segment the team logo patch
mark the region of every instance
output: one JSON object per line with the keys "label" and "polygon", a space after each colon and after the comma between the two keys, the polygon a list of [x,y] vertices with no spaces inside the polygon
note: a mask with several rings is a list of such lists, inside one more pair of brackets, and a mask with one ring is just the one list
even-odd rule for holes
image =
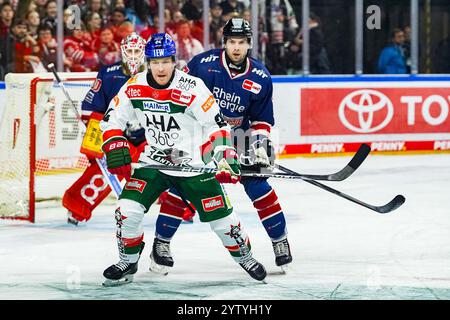
{"label": "team logo patch", "polygon": [[139,179],[131,178],[126,184],[124,188],[128,190],[135,190],[141,193],[143,193],[143,191],[147,183],[148,182]]}
{"label": "team logo patch", "polygon": [[190,70],[187,65],[183,67],[182,71],[186,73],[189,73]]}
{"label": "team logo patch", "polygon": [[213,211],[217,209],[222,208],[224,207],[224,203],[223,198],[220,194],[219,196],[203,199],[201,200],[204,211],[207,212]]}
{"label": "team logo patch", "polygon": [[193,98],[192,94],[184,92],[180,90],[174,89],[171,94],[171,98],[176,102],[189,105],[193,99]]}
{"label": "team logo patch", "polygon": [[91,90],[94,92],[98,92],[100,89],[102,84],[102,80],[101,80],[97,78],[93,84],[92,83]]}
{"label": "team logo patch", "polygon": [[130,87],[126,90],[126,94],[129,98],[133,98],[140,97],[142,96],[141,90],[139,89],[137,89],[132,87]]}
{"label": "team logo patch", "polygon": [[143,107],[146,111],[147,110],[155,112],[170,112],[170,105],[166,103],[167,104],[162,104],[154,102],[144,101],[143,103]]}
{"label": "team logo patch", "polygon": [[204,112],[206,112],[211,108],[215,101],[215,98],[211,95],[207,100],[201,107]]}
{"label": "team logo patch", "polygon": [[244,81],[242,85],[242,88],[253,93],[258,94],[261,90],[261,85],[248,79],[244,80]]}

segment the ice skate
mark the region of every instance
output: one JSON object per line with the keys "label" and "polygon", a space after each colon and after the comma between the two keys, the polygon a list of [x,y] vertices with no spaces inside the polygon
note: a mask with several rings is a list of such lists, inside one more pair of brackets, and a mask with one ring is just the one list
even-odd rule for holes
{"label": "ice skate", "polygon": [[152,251],[150,255],[150,263],[149,270],[156,273],[167,275],[169,270],[169,267],[173,267],[174,262],[170,250],[170,242],[161,240],[162,239],[155,238],[154,241]]}
{"label": "ice skate", "polygon": [[[105,276],[105,281],[103,282],[103,286],[116,286],[130,283],[134,280],[134,275],[138,270],[138,261],[135,263],[129,263],[121,260],[116,264],[109,266],[103,273],[104,278]],[[145,244],[146,243],[142,242],[141,249],[139,255],[141,254],[144,248]]]}
{"label": "ice skate", "polygon": [[67,221],[68,224],[71,224],[75,226],[78,226],[79,221],[73,217],[72,213],[73,212],[69,211],[67,213],[68,216]]}
{"label": "ice skate", "polygon": [[272,241],[273,248],[275,255],[275,261],[276,265],[281,267],[284,272],[288,271],[287,270],[287,265],[292,262],[292,258],[289,244],[287,238],[277,241]]}
{"label": "ice skate", "polygon": [[243,257],[239,263],[240,266],[253,278],[259,281],[261,281],[266,278],[267,273],[263,265],[253,258],[251,254],[246,255],[248,256]]}

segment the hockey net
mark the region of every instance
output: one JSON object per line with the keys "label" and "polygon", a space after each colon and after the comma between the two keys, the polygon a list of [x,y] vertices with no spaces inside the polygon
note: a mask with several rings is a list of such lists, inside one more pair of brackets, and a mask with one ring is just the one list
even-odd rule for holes
{"label": "hockey net", "polygon": [[[0,117],[0,218],[6,218],[26,220],[34,222],[36,203],[59,201],[62,197],[64,192],[77,178],[89,164],[87,158],[79,151],[84,132],[84,128],[78,119],[71,103],[66,97],[51,73],[39,74],[17,74],[9,73],[5,77],[6,97],[3,113]],[[81,115],[81,102],[84,98],[95,78],[95,73],[61,73],[60,76],[71,98],[75,103]]]}

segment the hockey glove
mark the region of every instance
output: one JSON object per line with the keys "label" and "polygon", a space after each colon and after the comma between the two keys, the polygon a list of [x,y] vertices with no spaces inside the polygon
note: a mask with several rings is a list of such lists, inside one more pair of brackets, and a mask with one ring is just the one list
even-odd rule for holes
{"label": "hockey glove", "polygon": [[245,153],[240,156],[240,161],[243,166],[245,166],[245,170],[254,171],[261,171],[262,168],[272,170],[274,164],[275,154],[273,146],[271,141],[269,138],[265,137],[256,136],[251,144],[249,148]]}
{"label": "hockey glove", "polygon": [[265,137],[257,140],[252,144],[252,149],[254,153],[254,165],[261,168],[268,168],[273,166],[274,162],[275,154],[273,146],[271,140]]}
{"label": "hockey glove", "polygon": [[224,148],[220,148],[213,156],[214,162],[216,163],[218,171],[214,177],[221,183],[232,183],[234,184],[240,181],[240,166],[235,149],[230,147],[226,147]]}
{"label": "hockey glove", "polygon": [[127,181],[131,178],[131,163],[132,161],[128,142],[126,138],[121,136],[114,136],[103,143],[102,149],[106,156],[106,160],[108,169],[111,173],[123,176]]}
{"label": "hockey glove", "polygon": [[135,146],[139,146],[140,144],[146,140],[145,133],[145,129],[138,123],[127,123],[127,127],[125,131],[124,130],[124,135],[127,139],[130,142]]}

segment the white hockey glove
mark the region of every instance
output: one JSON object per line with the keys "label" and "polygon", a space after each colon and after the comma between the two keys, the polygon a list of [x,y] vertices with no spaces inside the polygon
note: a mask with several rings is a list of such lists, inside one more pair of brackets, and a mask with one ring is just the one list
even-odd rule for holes
{"label": "white hockey glove", "polygon": [[257,139],[251,144],[249,149],[244,154],[240,156],[240,161],[243,166],[245,170],[254,171],[259,171],[263,168],[267,170],[273,170],[275,155],[271,140],[266,137],[260,138],[262,139]]}

